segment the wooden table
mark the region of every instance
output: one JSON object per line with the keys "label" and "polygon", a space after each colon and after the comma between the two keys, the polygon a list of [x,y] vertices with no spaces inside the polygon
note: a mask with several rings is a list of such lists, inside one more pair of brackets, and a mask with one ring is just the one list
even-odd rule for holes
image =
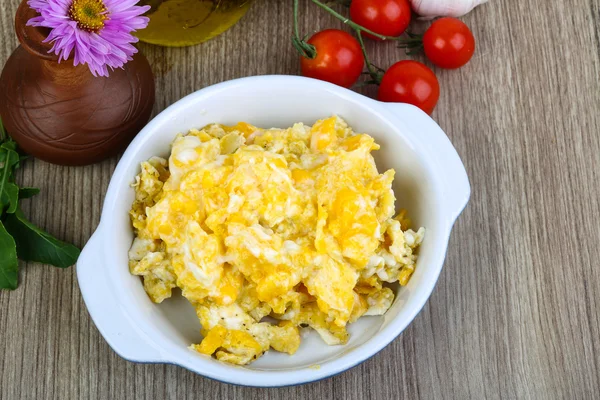
{"label": "wooden table", "polygon": [[[478,51],[469,66],[457,71],[437,71],[443,93],[433,116],[450,137],[466,165],[473,188],[471,203],[455,225],[444,270],[429,303],[405,332],[386,349],[362,365],[333,378],[300,387],[267,390],[251,389],[214,382],[172,365],[137,365],[119,358],[104,341],[88,316],[79,291],[74,268],[65,271],[39,265],[21,265],[20,286],[15,292],[0,291],[0,399],[167,399],[199,398],[339,399],[597,398],[600,385],[600,88],[600,0],[493,0],[464,18],[478,40]],[[196,89],[237,77],[264,74],[298,74],[298,58],[291,45],[291,0],[262,0],[235,28],[207,44],[178,50],[141,45],[155,71],[157,83],[156,112]],[[63,239],[84,245],[98,223],[103,198],[117,158],[86,168],[66,168],[30,160],[18,176],[21,184],[39,186],[43,191],[23,209],[35,222]],[[0,0],[0,63],[4,62],[16,45],[11,23],[19,0]],[[307,1],[301,22],[306,32],[339,25]],[[393,44],[370,44],[369,50],[375,62],[385,67],[404,56]]]}

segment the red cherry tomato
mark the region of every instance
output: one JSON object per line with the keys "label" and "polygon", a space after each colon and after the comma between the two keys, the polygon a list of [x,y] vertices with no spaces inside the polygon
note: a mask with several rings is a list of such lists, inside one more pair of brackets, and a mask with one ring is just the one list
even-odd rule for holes
{"label": "red cherry tomato", "polygon": [[395,102],[408,103],[416,106],[422,109],[425,113],[431,114],[436,105],[439,98],[440,90],[439,83],[433,71],[423,64],[415,61],[405,60],[395,64],[388,69],[384,75],[381,82],[378,96],[379,100],[386,102]]}
{"label": "red cherry tomato", "polygon": [[[350,14],[352,21],[378,34],[388,36],[400,36],[407,28],[411,19],[411,8],[408,0],[352,0],[350,7]],[[363,35],[372,39],[381,40],[369,34],[364,33]]]}
{"label": "red cherry tomato", "polygon": [[424,50],[427,57],[434,64],[442,68],[455,69],[463,66],[469,62],[473,55],[475,50],[475,40],[473,35],[468,26],[461,21],[455,18],[446,17],[436,20],[425,33],[423,39]]}
{"label": "red cherry tomato", "polygon": [[302,75],[330,82],[348,88],[357,82],[363,70],[364,64],[364,57],[359,42],[352,36],[348,33],[340,30],[332,29],[328,29],[317,33],[310,38],[307,43],[313,45],[316,49],[316,58],[312,59],[304,57],[301,58],[301,63]]}

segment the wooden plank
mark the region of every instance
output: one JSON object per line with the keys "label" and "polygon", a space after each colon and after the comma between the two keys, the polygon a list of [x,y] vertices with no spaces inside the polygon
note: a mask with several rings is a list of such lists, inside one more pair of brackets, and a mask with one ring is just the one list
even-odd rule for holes
{"label": "wooden plank", "polygon": [[[600,193],[600,86],[600,3],[596,0],[569,0],[551,2],[494,0],[463,18],[476,34],[478,50],[470,65],[458,71],[436,71],[442,86],[441,100],[433,116],[448,134],[467,166],[473,189],[472,201],[454,229],[445,268],[430,302],[402,336],[375,357],[351,371],[320,382],[299,387],[268,390],[243,388],[210,381],[176,366],[132,364],[115,356],[91,322],[79,293],[74,269],[63,271],[39,265],[22,265],[21,287],[15,292],[0,292],[0,399],[197,398],[297,399],[480,398],[594,398],[600,383],[600,269],[595,267],[600,257],[599,197]],[[155,70],[157,82],[156,113],[183,96],[208,85],[243,76],[298,73],[298,59],[288,41],[291,34],[291,0],[258,1],[239,25],[211,42],[191,48],[171,49],[140,45]],[[30,160],[19,174],[20,183],[40,187],[43,193],[27,203],[23,211],[36,223],[60,237],[83,246],[99,221],[103,197],[117,159],[89,167],[67,168]],[[17,43],[11,27],[18,0],[0,0],[0,63],[4,63]],[[300,24],[306,32],[340,25],[305,0]],[[369,53],[377,64],[385,68],[404,56],[392,43],[369,43]],[[427,24],[416,23],[414,30],[423,29]],[[363,92],[374,95],[373,87]]]}

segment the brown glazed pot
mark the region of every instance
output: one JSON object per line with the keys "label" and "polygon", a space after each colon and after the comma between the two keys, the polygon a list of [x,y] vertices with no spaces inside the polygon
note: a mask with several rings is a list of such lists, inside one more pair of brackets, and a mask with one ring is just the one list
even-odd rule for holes
{"label": "brown glazed pot", "polygon": [[24,151],[42,160],[61,165],[85,165],[95,163],[122,151],[147,122],[150,117],[155,97],[155,88],[153,75],[147,59],[139,52],[124,68],[112,71],[109,77],[94,77],[86,65],[73,66],[72,60],[57,62],[57,57],[47,52],[53,45],[43,42],[49,33],[43,29],[26,26],[26,22],[37,14],[23,0],[18,10],[15,21],[15,29],[21,45],[10,56],[0,78],[0,115],[7,131]]}

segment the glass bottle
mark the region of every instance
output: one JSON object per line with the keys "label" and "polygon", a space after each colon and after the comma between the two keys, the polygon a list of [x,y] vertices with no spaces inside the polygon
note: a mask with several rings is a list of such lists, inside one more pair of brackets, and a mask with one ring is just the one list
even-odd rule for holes
{"label": "glass bottle", "polygon": [[152,6],[147,15],[150,19],[148,27],[135,33],[141,41],[153,44],[177,47],[195,45],[208,40],[224,32],[236,23],[246,12],[253,0],[144,0],[140,3]]}

